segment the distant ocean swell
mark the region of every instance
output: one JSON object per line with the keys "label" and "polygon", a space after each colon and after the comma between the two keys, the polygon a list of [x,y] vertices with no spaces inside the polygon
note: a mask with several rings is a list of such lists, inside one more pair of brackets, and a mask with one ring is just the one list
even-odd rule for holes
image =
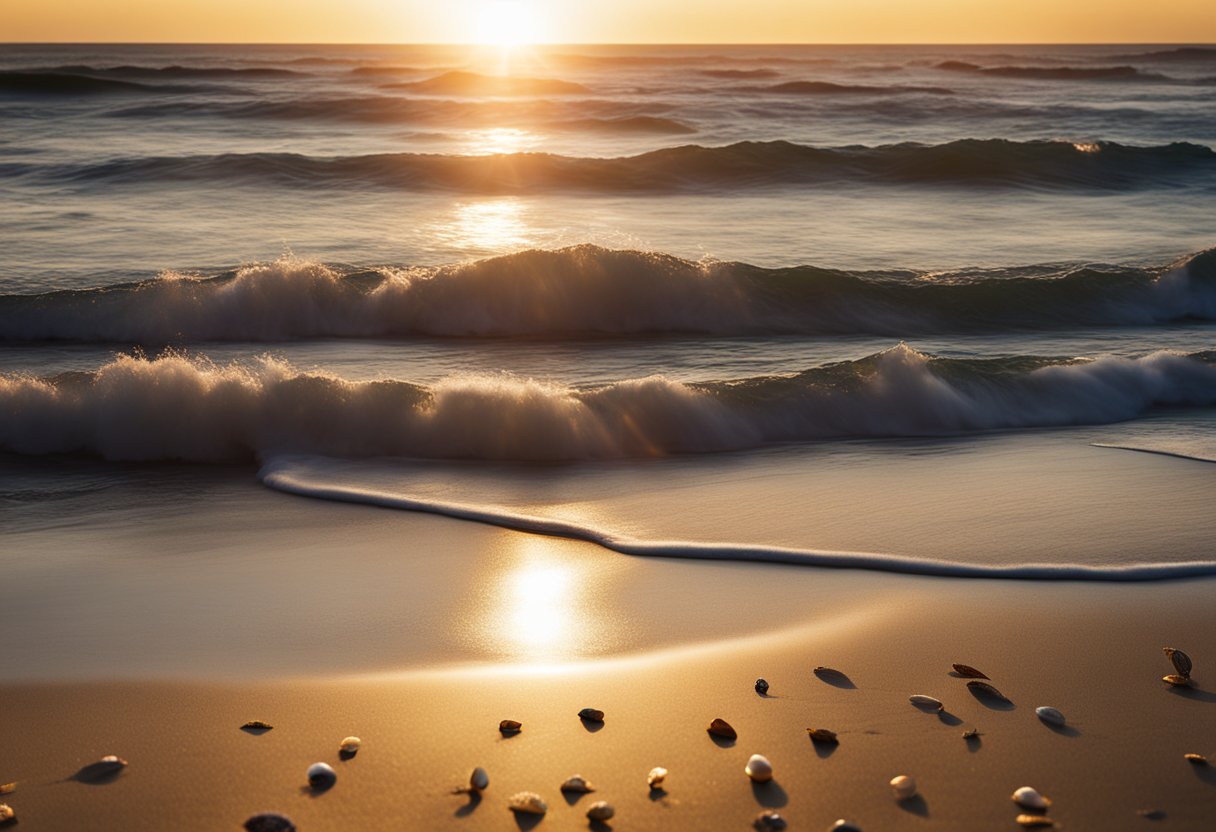
{"label": "distant ocean swell", "polygon": [[169,274],[144,283],[26,295],[0,295],[0,340],[110,342],[156,345],[206,341],[276,341],[317,337],[458,337],[677,334],[874,334],[900,337],[916,334],[1158,324],[1187,319],[1216,320],[1216,248],[1156,270],[1112,267],[1029,267],[929,275],[912,272],[851,272],[807,266],[767,269],[740,263],[690,261],[667,255],[583,245],[554,251],[534,250],[458,265],[345,272],[295,258],[245,267],[213,278]]}
{"label": "distant ocean swell", "polygon": [[681,383],[657,375],[587,389],[509,376],[455,376],[429,386],[394,380],[351,382],[327,375],[303,373],[273,358],[229,367],[169,354],[153,360],[122,356],[92,373],[72,373],[46,379],[18,375],[0,376],[0,449],[25,454],[84,452],[113,460],[183,460],[203,462],[265,458],[280,452],[353,457],[388,456],[447,459],[571,462],[721,452],[778,443],[856,437],[945,436],[992,430],[1106,423],[1133,419],[1158,406],[1216,406],[1216,353],[1157,352],[1141,358],[1053,359],[1032,356],[969,360],[936,358],[901,345],[859,360],[827,365],[796,374],[704,383]]}
{"label": "distant ocean swell", "polygon": [[783,141],[743,142],[719,147],[679,146],[621,158],[569,157],[535,152],[482,156],[401,153],[338,157],[316,157],[286,153],[257,153],[118,159],[101,163],[56,165],[16,163],[0,164],[0,174],[55,185],[145,185],[151,182],[196,182],[326,188],[355,184],[419,190],[444,190],[475,193],[584,192],[665,192],[856,183],[1110,189],[1209,185],[1216,172],[1216,152],[1207,146],[1183,143],[1144,147],[1107,142],[1077,144],[1059,141],[966,140],[937,145],[903,144],[869,147],[817,148]]}
{"label": "distant ocean swell", "polygon": [[940,577],[1028,580],[1074,580],[1116,582],[1171,580],[1216,574],[1216,561],[1134,564],[1123,566],[1095,566],[1079,564],[1019,564],[1007,565],[975,564],[878,553],[830,551],[736,543],[705,543],[681,541],[651,541],[625,536],[587,524],[526,514],[500,507],[447,502],[328,482],[325,475],[325,460],[287,458],[270,460],[258,474],[263,484],[275,490],[311,498],[427,513],[493,525],[512,530],[586,541],[623,554],[634,556],[777,563],[812,567],[858,569]]}

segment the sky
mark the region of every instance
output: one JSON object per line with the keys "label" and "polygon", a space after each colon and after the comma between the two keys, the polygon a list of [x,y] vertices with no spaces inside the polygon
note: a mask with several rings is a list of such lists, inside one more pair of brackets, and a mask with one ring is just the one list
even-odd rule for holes
{"label": "sky", "polygon": [[273,42],[464,43],[488,41],[590,43],[1002,43],[1037,42],[1199,43],[1216,41],[1216,0],[866,0],[0,0],[0,41],[139,42]]}

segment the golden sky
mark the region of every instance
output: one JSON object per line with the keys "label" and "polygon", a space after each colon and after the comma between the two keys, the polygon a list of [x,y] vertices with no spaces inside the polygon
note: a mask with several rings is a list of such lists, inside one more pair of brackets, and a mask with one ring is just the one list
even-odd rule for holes
{"label": "golden sky", "polygon": [[732,43],[736,42],[823,43],[991,43],[1048,42],[1191,43],[1216,41],[1216,0],[854,0],[0,0],[0,41],[70,41],[467,43],[491,39],[504,30],[513,41],[585,43]]}

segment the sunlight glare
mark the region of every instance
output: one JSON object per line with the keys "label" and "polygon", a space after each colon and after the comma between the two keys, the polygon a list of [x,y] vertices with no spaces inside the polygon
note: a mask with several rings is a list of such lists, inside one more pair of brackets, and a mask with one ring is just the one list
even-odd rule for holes
{"label": "sunlight glare", "polygon": [[522,46],[546,40],[546,26],[533,5],[525,0],[482,0],[473,11],[474,25],[473,39],[475,43],[508,48]]}

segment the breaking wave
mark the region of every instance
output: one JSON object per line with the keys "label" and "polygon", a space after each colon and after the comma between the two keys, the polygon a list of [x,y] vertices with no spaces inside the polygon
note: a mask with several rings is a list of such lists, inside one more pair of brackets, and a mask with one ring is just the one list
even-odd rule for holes
{"label": "breaking wave", "polygon": [[1047,266],[928,274],[911,271],[871,273],[802,266],[772,269],[731,262],[696,262],[662,254],[582,245],[553,251],[533,250],[467,263],[433,267],[345,271],[293,258],[245,267],[210,278],[168,273],[148,282],[29,295],[0,295],[0,341],[56,340],[156,344],[207,341],[272,341],[319,337],[555,337],[651,334],[874,334],[898,337],[921,334],[1157,324],[1186,319],[1216,320],[1216,248],[1196,254],[1161,269],[1089,266],[1065,268]]}
{"label": "breaking wave", "polygon": [[854,437],[946,436],[994,430],[1108,423],[1133,419],[1158,406],[1216,406],[1216,353],[1157,352],[1141,358],[1055,359],[1031,356],[996,359],[945,359],[900,345],[879,354],[786,375],[687,384],[656,376],[585,388],[509,376],[452,376],[430,386],[392,380],[353,382],[324,374],[303,372],[272,358],[223,366],[170,353],[155,359],[120,356],[96,371],[41,378],[19,375],[0,376],[0,449],[25,454],[85,452],[113,460],[181,460],[205,462],[267,458],[281,452],[350,457],[406,456],[416,458],[568,462],[722,452],[779,443]]}
{"label": "breaking wave", "polygon": [[304,187],[329,187],[357,184],[419,190],[446,190],[475,193],[712,191],[735,188],[864,183],[1103,189],[1194,186],[1216,171],[1216,152],[1206,146],[1180,142],[1146,147],[1099,142],[968,140],[932,145],[909,143],[871,147],[818,148],[783,141],[745,142],[716,147],[686,145],[620,158],[567,157],[539,152],[476,156],[405,153],[323,157],[284,153],[238,153],[176,157],[143,157],[74,165],[7,164],[7,173],[57,184],[88,185],[159,182],[217,182]]}

